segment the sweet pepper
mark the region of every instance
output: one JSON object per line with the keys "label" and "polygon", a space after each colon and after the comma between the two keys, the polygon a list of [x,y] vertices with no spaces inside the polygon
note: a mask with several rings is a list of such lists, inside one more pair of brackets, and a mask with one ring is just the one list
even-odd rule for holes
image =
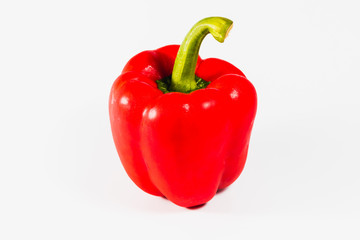
{"label": "sweet pepper", "polygon": [[235,181],[243,170],[247,155],[250,136],[257,108],[257,98],[255,88],[240,70],[228,62],[215,58],[201,59],[198,55],[202,40],[209,32],[219,43],[224,41],[233,24],[231,20],[220,17],[209,17],[196,23],[185,38],[181,45],[169,45],[153,51],[144,51],[131,58],[112,86],[109,102],[110,121],[113,137],[120,159],[127,173],[136,185],[149,194],[165,197],[179,206],[190,207],[203,204],[210,200],[219,189],[224,189]]}

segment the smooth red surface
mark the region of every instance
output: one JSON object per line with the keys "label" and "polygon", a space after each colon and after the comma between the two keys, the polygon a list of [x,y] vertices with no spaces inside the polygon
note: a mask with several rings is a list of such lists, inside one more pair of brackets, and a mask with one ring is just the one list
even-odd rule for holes
{"label": "smooth red surface", "polygon": [[155,81],[171,75],[173,66],[179,46],[174,44],[152,51],[144,51],[133,57],[126,65],[121,75],[116,79],[111,90],[109,105],[111,125],[114,141],[122,163],[127,173],[137,186],[148,193],[159,196],[163,196],[178,205],[188,207],[199,205],[207,202],[216,194],[217,190],[225,188],[235,181],[243,170],[246,159],[251,131],[256,113],[257,101],[255,89],[240,70],[223,60],[212,58],[203,60],[199,57],[196,71],[196,75],[205,80],[211,82],[207,88],[194,91],[189,94],[176,92],[164,94],[158,89]]}

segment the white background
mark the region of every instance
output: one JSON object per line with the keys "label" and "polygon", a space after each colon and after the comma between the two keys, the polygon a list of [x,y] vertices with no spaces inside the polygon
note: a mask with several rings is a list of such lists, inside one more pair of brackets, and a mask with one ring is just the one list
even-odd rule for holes
{"label": "white background", "polygon": [[[278,1],[150,1],[1,1],[0,6],[0,196],[0,239],[331,239],[359,239],[360,207],[360,156],[359,152],[360,120],[360,29],[359,1]],[[141,51],[181,42],[192,25],[207,16],[225,16],[235,21],[232,32],[222,45],[209,36],[204,40],[200,53],[203,58],[218,57],[228,61],[241,68],[258,91],[258,109],[245,170],[236,182],[201,208],[193,210],[179,207],[164,199],[146,194],[136,187],[127,176],[118,158],[111,135],[108,113],[108,95],[113,82],[129,58]]]}

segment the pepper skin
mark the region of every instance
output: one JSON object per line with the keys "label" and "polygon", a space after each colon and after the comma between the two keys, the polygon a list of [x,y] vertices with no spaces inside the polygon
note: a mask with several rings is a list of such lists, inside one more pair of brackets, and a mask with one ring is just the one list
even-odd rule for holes
{"label": "pepper skin", "polygon": [[[173,74],[175,60],[179,50],[179,45],[169,45],[153,51],[144,51],[133,57],[125,66],[121,75],[117,78],[112,86],[109,103],[110,118],[113,137],[121,161],[127,173],[136,185],[149,194],[165,197],[179,206],[188,207],[200,205],[209,201],[219,189],[224,189],[235,181],[241,173],[244,167],[248,150],[250,136],[257,108],[257,98],[255,89],[242,72],[230,63],[215,58],[203,59],[198,56],[198,48],[194,59],[191,63],[195,69],[195,75],[210,83],[206,88],[194,90],[190,89],[189,93],[178,91],[163,93],[158,87],[156,81],[166,78]],[[190,66],[185,64],[185,68]]]}

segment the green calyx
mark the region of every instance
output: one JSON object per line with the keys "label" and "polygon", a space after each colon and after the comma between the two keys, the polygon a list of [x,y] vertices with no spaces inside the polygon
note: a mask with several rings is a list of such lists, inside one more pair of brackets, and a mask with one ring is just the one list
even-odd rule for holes
{"label": "green calyx", "polygon": [[183,41],[180,47],[176,57],[171,77],[157,81],[159,90],[165,90],[164,86],[166,85],[166,91],[189,93],[198,89],[205,88],[209,83],[195,76],[195,71],[199,53],[200,45],[207,34],[211,33],[216,40],[222,43],[224,41],[232,27],[233,23],[232,21],[226,18],[218,17],[210,17],[201,20],[193,26]]}
{"label": "green calyx", "polygon": [[[165,94],[171,92],[177,92],[172,90],[171,91],[170,85],[171,87],[171,82],[172,76],[169,76],[157,81],[156,82],[159,90],[160,90]],[[196,88],[187,92],[183,92],[185,93],[189,93],[193,91],[205,88],[211,83],[207,81],[206,81],[195,75],[195,78]]]}

